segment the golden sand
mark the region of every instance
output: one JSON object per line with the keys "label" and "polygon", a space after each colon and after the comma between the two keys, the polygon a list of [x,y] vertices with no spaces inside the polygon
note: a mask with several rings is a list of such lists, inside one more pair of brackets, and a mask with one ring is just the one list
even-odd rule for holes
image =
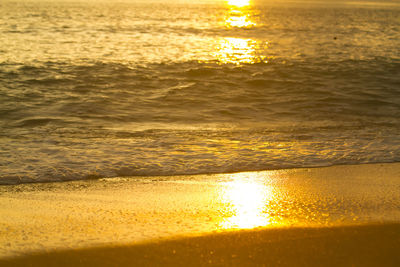
{"label": "golden sand", "polygon": [[45,253],[1,261],[2,266],[362,266],[400,266],[400,225],[396,224],[383,225],[356,226],[321,228],[290,228],[267,230],[251,230],[217,234],[130,246],[108,247],[69,250]]}
{"label": "golden sand", "polygon": [[1,264],[23,265],[27,262],[38,265],[76,265],[80,262],[84,265],[104,264],[167,265],[199,265],[219,262],[224,265],[267,264],[332,266],[347,265],[391,265],[398,262],[397,251],[399,247],[400,197],[400,163],[326,167],[227,174],[162,177],[146,177],[106,179],[60,183],[30,184],[0,187],[0,252]]}

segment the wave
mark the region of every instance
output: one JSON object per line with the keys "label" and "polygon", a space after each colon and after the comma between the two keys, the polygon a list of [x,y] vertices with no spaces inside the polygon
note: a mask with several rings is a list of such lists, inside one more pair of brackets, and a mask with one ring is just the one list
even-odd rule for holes
{"label": "wave", "polygon": [[46,129],[36,129],[35,134],[21,133],[17,136],[2,137],[0,160],[3,167],[0,176],[0,184],[6,184],[59,181],[127,176],[149,176],[231,172],[289,168],[325,166],[343,164],[355,164],[400,161],[400,142],[397,126],[381,124],[378,128],[359,125],[338,126],[334,125],[316,126],[300,123],[295,127],[291,126],[271,127],[253,125],[244,129],[215,127],[199,125],[197,130],[193,124],[191,130],[181,130],[178,125],[157,129],[138,130],[137,125],[121,125],[121,128],[107,129],[75,129],[71,127],[66,129],[58,129],[47,125]]}
{"label": "wave", "polygon": [[[189,62],[178,64],[156,64],[143,67],[136,67],[119,64],[96,63],[91,65],[73,65],[50,63],[39,66],[23,66],[11,71],[5,71],[4,63],[0,68],[0,77],[4,79],[4,87],[0,92],[6,105],[1,110],[7,114],[3,119],[29,120],[33,117],[48,117],[53,120],[62,117],[71,117],[84,119],[115,120],[129,122],[146,121],[175,123],[188,121],[205,123],[222,122],[231,123],[242,118],[248,121],[258,122],[270,118],[277,119],[282,112],[296,119],[300,117],[307,120],[322,119],[326,116],[347,116],[349,120],[360,119],[364,116],[366,120],[383,117],[394,119],[399,116],[399,81],[397,74],[400,63],[375,60],[358,62],[353,60],[325,63],[299,61],[289,64],[282,62],[261,63],[237,66],[208,63]],[[380,71],[375,71],[378,64]],[[10,116],[11,111],[15,116]]]}
{"label": "wave", "polygon": [[398,51],[398,10],[390,8],[375,9],[347,7],[253,6],[237,10],[226,5],[166,5],[160,8],[150,4],[31,3],[9,4],[2,4],[0,29],[3,44],[0,67],[0,183],[40,182],[136,175],[170,175],[301,167],[398,161],[400,153],[400,59]]}

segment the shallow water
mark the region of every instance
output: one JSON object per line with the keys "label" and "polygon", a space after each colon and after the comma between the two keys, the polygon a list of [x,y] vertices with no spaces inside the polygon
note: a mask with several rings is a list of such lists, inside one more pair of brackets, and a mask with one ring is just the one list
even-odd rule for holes
{"label": "shallow water", "polygon": [[348,4],[340,3],[254,3],[241,7],[225,2],[191,3],[83,2],[1,1],[0,6],[0,184],[83,179],[97,177],[167,175],[239,171],[400,161],[400,5],[394,2],[380,3],[369,2]]}

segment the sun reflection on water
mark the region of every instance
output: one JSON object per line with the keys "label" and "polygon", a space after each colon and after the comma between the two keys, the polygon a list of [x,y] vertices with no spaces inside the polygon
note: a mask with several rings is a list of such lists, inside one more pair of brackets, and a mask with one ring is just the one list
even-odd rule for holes
{"label": "sun reflection on water", "polygon": [[[219,38],[212,54],[220,64],[251,64],[264,62],[267,63],[267,58],[265,55],[265,49],[268,48],[268,42],[249,38],[229,37]],[[225,28],[235,30],[248,29],[257,26],[257,10],[251,5],[251,1],[247,0],[230,0],[226,2],[228,6],[223,23]]]}
{"label": "sun reflection on water", "polygon": [[247,6],[250,5],[250,0],[227,0],[228,5],[232,6],[241,7]]}
{"label": "sun reflection on water", "polygon": [[267,63],[266,56],[262,55],[262,51],[268,46],[268,43],[254,40],[250,39],[225,37],[220,39],[218,44],[213,53],[218,62],[222,64],[251,64],[263,62]]}
{"label": "sun reflection on water", "polygon": [[250,16],[241,14],[239,15],[232,15],[228,17],[227,18],[225,21],[227,27],[232,28],[230,27],[246,28],[253,27],[251,26],[256,26],[256,23],[253,21],[252,20]]}
{"label": "sun reflection on water", "polygon": [[228,1],[229,10],[227,12],[225,19],[225,26],[229,28],[237,27],[238,28],[248,28],[256,26],[257,24],[255,20],[256,14],[258,12],[251,7],[250,2],[245,0],[243,1],[236,1],[230,0],[232,1]]}
{"label": "sun reflection on water", "polygon": [[221,229],[239,228],[244,229],[266,226],[272,223],[270,217],[266,211],[268,201],[273,198],[272,188],[269,186],[261,182],[246,176],[247,175],[243,173],[232,175],[233,180],[226,183],[226,187],[222,190],[221,195],[222,201],[229,205],[231,210],[232,216],[224,219],[220,224]]}

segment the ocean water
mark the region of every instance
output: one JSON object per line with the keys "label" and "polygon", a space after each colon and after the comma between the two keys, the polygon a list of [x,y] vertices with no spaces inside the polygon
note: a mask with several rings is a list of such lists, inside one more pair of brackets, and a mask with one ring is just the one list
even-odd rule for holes
{"label": "ocean water", "polygon": [[88,179],[99,177],[168,175],[228,172],[400,161],[400,4],[396,2],[354,2],[225,1],[219,0],[203,2],[167,1],[140,2],[134,1],[16,1],[0,1],[0,184]]}

